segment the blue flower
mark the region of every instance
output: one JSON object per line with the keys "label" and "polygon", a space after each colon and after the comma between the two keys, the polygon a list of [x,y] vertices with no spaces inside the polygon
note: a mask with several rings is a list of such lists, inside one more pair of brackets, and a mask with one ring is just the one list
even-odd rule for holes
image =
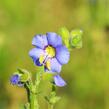
{"label": "blue flower", "polygon": [[64,86],[66,84],[63,79],[59,76],[59,74],[61,71],[62,66],[63,64],[67,64],[69,60],[70,54],[67,48],[62,44],[62,40],[60,36],[55,33],[51,32],[47,32],[49,33],[46,33],[46,35],[40,35],[40,34],[35,36],[32,41],[32,45],[33,45],[36,47],[32,49],[29,53],[29,54],[33,60],[33,63],[34,61],[35,65],[40,66],[44,66],[45,70],[45,71],[54,72],[58,73],[58,75],[54,76],[54,80],[56,85],[59,86]]}
{"label": "blue flower", "polygon": [[19,74],[16,74],[12,75],[12,76],[10,80],[11,84],[19,86],[23,86],[23,84],[20,80],[20,75]]}

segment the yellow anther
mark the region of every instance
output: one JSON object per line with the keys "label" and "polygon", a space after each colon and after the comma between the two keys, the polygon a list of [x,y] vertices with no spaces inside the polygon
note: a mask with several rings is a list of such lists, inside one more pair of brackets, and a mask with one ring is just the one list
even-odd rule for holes
{"label": "yellow anther", "polygon": [[42,64],[44,60],[45,59],[43,55],[41,55],[39,59],[39,62]]}
{"label": "yellow anther", "polygon": [[48,70],[51,70],[51,65],[49,59],[46,63],[46,66]]}

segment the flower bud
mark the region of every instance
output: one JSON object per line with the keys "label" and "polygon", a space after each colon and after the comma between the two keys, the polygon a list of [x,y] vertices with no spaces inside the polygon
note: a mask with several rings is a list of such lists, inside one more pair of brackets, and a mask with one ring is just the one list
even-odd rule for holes
{"label": "flower bud", "polygon": [[71,30],[70,37],[70,41],[69,39],[70,47],[73,48],[81,48],[82,46],[82,36],[83,32],[80,30],[73,30],[72,32]]}
{"label": "flower bud", "polygon": [[62,38],[63,42],[68,49],[69,45],[69,37],[70,35],[68,29],[65,27],[64,27],[59,30],[59,34]]}
{"label": "flower bud", "polygon": [[15,72],[12,76],[10,80],[11,84],[19,86],[24,86],[25,83],[31,79],[30,73],[26,70],[24,69],[18,69],[18,72]]}

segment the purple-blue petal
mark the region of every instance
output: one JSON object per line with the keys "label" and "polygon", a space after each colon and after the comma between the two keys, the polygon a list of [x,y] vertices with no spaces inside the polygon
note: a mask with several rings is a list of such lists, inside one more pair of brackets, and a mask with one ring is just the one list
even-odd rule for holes
{"label": "purple-blue petal", "polygon": [[68,50],[65,46],[58,46],[56,49],[56,57],[59,62],[59,63],[63,64],[67,64],[69,60],[70,56],[70,54]]}
{"label": "purple-blue petal", "polygon": [[42,64],[40,64],[39,59],[40,56],[44,54],[44,51],[42,49],[38,48],[32,48],[34,49],[30,50],[29,54],[31,58],[32,58],[34,63],[36,64],[34,65],[42,66]]}
{"label": "purple-blue petal", "polygon": [[42,66],[43,64],[39,62],[39,58],[37,59],[33,58],[33,60],[34,64],[38,66]]}
{"label": "purple-blue petal", "polygon": [[57,76],[54,76],[54,81],[57,86],[62,87],[66,85],[66,83],[59,75],[55,75]]}
{"label": "purple-blue petal", "polygon": [[52,73],[53,72],[57,72],[57,73],[61,72],[61,68],[63,66],[58,62],[56,58],[52,58],[50,61],[50,65]]}
{"label": "purple-blue petal", "polygon": [[40,56],[44,54],[44,51],[42,49],[38,48],[32,48],[34,49],[30,50],[29,54],[31,58],[32,56],[32,59],[36,59],[37,60]]}
{"label": "purple-blue petal", "polygon": [[56,46],[62,45],[62,40],[60,36],[55,33],[51,32],[49,32],[45,35],[47,35],[48,43],[48,44],[53,46],[54,47],[58,47]]}
{"label": "purple-blue petal", "polygon": [[46,35],[37,35],[33,38],[32,42],[32,46],[33,45],[39,48],[44,49],[48,44],[48,43]]}
{"label": "purple-blue petal", "polygon": [[13,85],[17,85],[20,80],[20,76],[17,74],[16,74],[12,76],[10,80],[10,81]]}

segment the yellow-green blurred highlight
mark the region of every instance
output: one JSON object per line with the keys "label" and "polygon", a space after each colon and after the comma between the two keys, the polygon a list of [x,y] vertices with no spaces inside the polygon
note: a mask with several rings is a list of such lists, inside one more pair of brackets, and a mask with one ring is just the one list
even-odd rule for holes
{"label": "yellow-green blurred highlight", "polygon": [[[56,105],[55,109],[109,109],[109,0],[0,0],[0,109],[23,109],[23,104],[27,101],[25,90],[22,88],[20,88],[10,85],[9,79],[12,73],[19,67],[24,68],[33,72],[37,72],[38,68],[34,65],[32,61],[28,55],[28,51],[32,48],[31,43],[32,38],[36,34],[57,31],[61,27],[66,26],[69,30],[76,29],[80,29],[84,31],[83,42],[83,49],[72,49],[71,56],[69,64],[63,66],[62,73],[62,77],[67,81],[67,86],[62,88],[58,88],[57,92],[62,98],[58,104]],[[48,81],[43,80],[41,89],[43,90],[43,94],[46,95],[46,90],[50,90]],[[41,109],[47,109],[47,104],[42,97],[40,100]]]}

